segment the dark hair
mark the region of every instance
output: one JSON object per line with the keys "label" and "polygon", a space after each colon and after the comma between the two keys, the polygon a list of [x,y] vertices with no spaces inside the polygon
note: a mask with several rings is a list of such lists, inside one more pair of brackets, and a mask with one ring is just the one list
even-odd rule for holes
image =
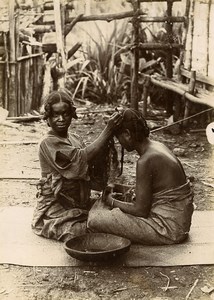
{"label": "dark hair", "polygon": [[44,100],[44,112],[43,119],[46,120],[51,116],[52,112],[52,106],[53,104],[61,102],[61,101],[66,103],[70,105],[69,106],[72,117],[73,118],[77,119],[78,118],[76,114],[76,108],[72,100],[72,94],[66,89],[59,89],[59,90],[51,92]]}
{"label": "dark hair", "polygon": [[115,134],[116,136],[120,134],[125,130],[128,129],[135,140],[140,142],[141,141],[145,138],[149,136],[150,131],[146,121],[141,112],[137,110],[133,109],[125,109],[122,113],[123,115],[123,119],[121,125],[115,130]]}

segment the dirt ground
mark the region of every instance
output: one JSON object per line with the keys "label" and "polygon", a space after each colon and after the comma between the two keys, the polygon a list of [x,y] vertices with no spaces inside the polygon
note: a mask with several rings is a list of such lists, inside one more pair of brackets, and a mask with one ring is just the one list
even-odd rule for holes
{"label": "dirt ground", "polygon": [[[88,266],[83,268],[67,267],[26,267],[4,264],[0,266],[0,299],[44,300],[65,299],[134,299],[152,299],[156,300],[177,299],[214,299],[214,292],[206,292],[205,287],[214,287],[214,266],[159,267],[123,268],[117,268],[113,266],[92,267]],[[37,153],[37,142],[47,130],[47,125],[42,121],[35,122],[12,123],[0,125],[1,142],[0,147],[0,167],[1,171],[0,188],[1,193],[0,206],[34,206],[36,202],[35,198],[37,177],[39,179],[39,163]],[[213,164],[214,150],[213,146],[209,145],[204,132],[195,133],[185,132],[176,136],[160,131],[152,135],[153,138],[165,143],[168,147],[176,152],[183,164],[185,170],[193,185],[195,193],[195,210],[214,210],[214,194],[213,190],[214,172]],[[104,126],[102,119],[103,113],[81,114],[78,120],[73,121],[72,126],[73,130],[82,136],[87,143],[93,140]],[[126,154],[125,159],[124,172],[119,182],[134,183],[136,154]],[[10,144],[11,141],[32,141],[28,144]],[[191,295],[187,296],[194,285]],[[169,280],[169,289],[165,290]]]}

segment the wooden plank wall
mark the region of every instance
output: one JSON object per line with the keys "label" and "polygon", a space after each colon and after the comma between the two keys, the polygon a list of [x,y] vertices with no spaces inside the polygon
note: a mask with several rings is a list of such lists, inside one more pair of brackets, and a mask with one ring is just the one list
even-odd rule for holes
{"label": "wooden plank wall", "polygon": [[189,23],[185,48],[184,68],[188,70],[194,70],[201,75],[209,77],[214,78],[214,55],[213,51],[214,45],[214,0],[191,0],[191,5],[189,15]]}

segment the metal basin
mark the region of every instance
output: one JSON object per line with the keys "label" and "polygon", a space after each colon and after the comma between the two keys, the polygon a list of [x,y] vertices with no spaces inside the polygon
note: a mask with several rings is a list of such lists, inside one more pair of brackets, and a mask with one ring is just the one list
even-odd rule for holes
{"label": "metal basin", "polygon": [[89,233],[84,235],[73,238],[64,243],[64,248],[67,253],[71,256],[79,260],[86,261],[101,261],[111,259],[118,257],[129,250],[131,243],[128,239],[114,235],[110,234],[100,233]]}

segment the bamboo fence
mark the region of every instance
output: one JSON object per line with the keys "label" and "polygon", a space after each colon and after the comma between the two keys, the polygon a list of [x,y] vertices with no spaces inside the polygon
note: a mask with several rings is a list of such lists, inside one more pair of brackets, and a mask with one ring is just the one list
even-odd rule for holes
{"label": "bamboo fence", "polygon": [[8,61],[0,61],[0,77],[2,78],[0,90],[0,97],[1,101],[0,106],[1,106],[9,111],[9,116],[17,116],[25,114],[30,112],[39,108],[41,104],[41,99],[43,80],[43,59],[40,52],[37,54],[18,58],[15,63]]}
{"label": "bamboo fence", "polygon": [[15,0],[10,0],[8,9],[9,12],[8,29],[1,33],[3,37],[4,52],[2,54],[2,58],[0,61],[0,78],[2,79],[0,83],[0,106],[8,110],[11,117],[22,115],[28,113],[32,110],[36,110],[40,107],[43,79],[43,65],[44,63],[42,51],[34,53],[31,49],[30,54],[23,55],[22,48],[19,39],[19,27],[20,23],[19,16],[19,10],[15,8]]}

